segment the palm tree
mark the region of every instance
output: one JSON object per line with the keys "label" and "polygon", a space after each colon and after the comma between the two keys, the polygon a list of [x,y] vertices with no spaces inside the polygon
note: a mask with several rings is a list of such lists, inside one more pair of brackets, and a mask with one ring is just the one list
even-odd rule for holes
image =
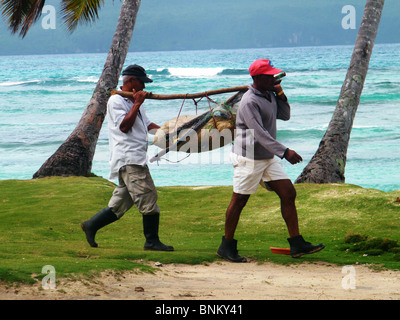
{"label": "palm tree", "polygon": [[[23,1],[9,0],[1,0],[0,7],[2,10],[2,15],[8,19],[8,23],[12,33],[17,33],[19,29],[20,36],[25,37],[32,24],[36,22],[40,17],[46,1],[44,0],[27,0]],[[61,9],[65,23],[71,32],[76,28],[79,23],[91,22],[98,18],[98,11],[105,0],[87,0],[83,1],[73,0],[61,0]]]}
{"label": "palm tree", "polygon": [[[120,14],[107,58],[101,75],[98,81],[92,96],[77,126],[66,140],[32,177],[37,178],[48,176],[86,176],[90,174],[97,141],[106,113],[106,105],[112,89],[117,87],[119,78],[128,50],[141,0],[124,0],[121,7]],[[8,18],[8,24],[13,34],[19,30],[22,37],[26,35],[30,27],[40,16],[46,0],[26,0],[22,1],[10,0],[1,0],[0,7],[3,16]],[[81,23],[94,21],[98,16],[98,12],[104,0],[61,0],[63,18],[71,32]]]}
{"label": "palm tree", "polygon": [[370,60],[384,4],[384,0],[367,0],[364,11],[363,17],[357,37],[349,68],[333,115],[326,132],[321,141],[318,149],[313,157],[296,180],[295,183],[300,183],[304,182],[313,183],[341,183],[345,182],[345,168],[347,155],[347,151],[354,118],[357,110],[368,69]]}

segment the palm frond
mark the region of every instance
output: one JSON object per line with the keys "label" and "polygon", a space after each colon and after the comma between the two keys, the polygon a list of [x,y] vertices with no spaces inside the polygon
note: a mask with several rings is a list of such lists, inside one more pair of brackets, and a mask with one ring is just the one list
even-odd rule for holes
{"label": "palm frond", "polygon": [[37,21],[41,15],[45,2],[45,0],[36,0],[34,1],[33,1],[29,11],[28,11],[21,28],[20,35],[22,35],[22,37],[26,37],[25,36],[33,23]]}
{"label": "palm frond", "polygon": [[8,25],[12,33],[16,33],[20,28],[24,18],[29,10],[32,1],[16,0],[1,0],[0,7],[1,9],[1,13],[7,20]]}
{"label": "palm frond", "polygon": [[70,32],[74,31],[78,24],[94,22],[98,17],[98,12],[101,7],[104,3],[104,0],[62,0],[62,9],[63,19],[67,26]]}
{"label": "palm frond", "polygon": [[40,17],[43,6],[44,6],[45,0],[1,0],[0,5],[1,13],[7,20],[8,25],[12,33],[17,33],[19,30],[20,36],[24,37],[33,23]]}

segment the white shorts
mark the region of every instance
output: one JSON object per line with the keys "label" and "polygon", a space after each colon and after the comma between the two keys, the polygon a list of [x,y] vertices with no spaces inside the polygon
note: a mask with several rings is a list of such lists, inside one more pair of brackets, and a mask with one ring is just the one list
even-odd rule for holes
{"label": "white shorts", "polygon": [[284,170],[282,165],[276,158],[260,160],[255,160],[238,155],[234,153],[230,153],[230,159],[234,168],[233,185],[233,192],[241,194],[254,194],[257,190],[259,184],[263,187],[270,191],[272,191],[265,182],[288,179],[290,179]]}

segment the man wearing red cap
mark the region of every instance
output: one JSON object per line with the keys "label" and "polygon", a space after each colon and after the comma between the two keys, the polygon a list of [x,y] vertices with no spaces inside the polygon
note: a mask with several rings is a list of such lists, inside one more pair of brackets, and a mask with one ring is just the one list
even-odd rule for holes
{"label": "man wearing red cap", "polygon": [[258,59],[250,65],[249,72],[253,79],[253,83],[242,97],[236,118],[236,132],[235,143],[232,150],[231,159],[234,169],[233,186],[234,190],[230,204],[226,212],[225,234],[222,238],[222,242],[217,252],[219,256],[233,262],[246,262],[246,259],[238,254],[237,245],[234,235],[240,215],[250,196],[256,192],[259,184],[268,190],[275,191],[281,199],[281,211],[289,232],[290,253],[292,257],[297,257],[322,250],[325,246],[321,244],[315,246],[305,241],[299,232],[297,212],[295,204],[296,190],[277,158],[285,159],[294,165],[302,161],[301,156],[276,140],[277,127],[275,120],[279,119],[287,121],[290,117],[290,106],[280,84],[275,84],[275,76],[283,71],[274,67],[269,59]]}

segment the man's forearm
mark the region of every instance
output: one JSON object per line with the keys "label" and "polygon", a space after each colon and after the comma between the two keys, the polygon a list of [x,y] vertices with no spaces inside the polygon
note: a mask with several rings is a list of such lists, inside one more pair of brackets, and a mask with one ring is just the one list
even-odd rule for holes
{"label": "man's forearm", "polygon": [[283,93],[283,89],[281,92],[276,94],[276,97],[281,100],[285,102],[289,101],[288,100],[284,92]]}
{"label": "man's forearm", "polygon": [[131,129],[135,122],[140,108],[141,104],[137,104],[135,103],[132,107],[131,109],[126,115],[120,125],[120,130],[125,133],[126,133]]}

